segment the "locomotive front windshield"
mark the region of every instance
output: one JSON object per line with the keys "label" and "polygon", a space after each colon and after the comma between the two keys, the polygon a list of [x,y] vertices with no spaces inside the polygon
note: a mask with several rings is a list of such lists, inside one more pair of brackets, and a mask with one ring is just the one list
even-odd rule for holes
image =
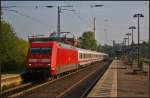
{"label": "locomotive front windshield", "polygon": [[45,48],[41,47],[43,48],[31,48],[31,53],[34,54],[47,54],[51,52],[51,48]]}

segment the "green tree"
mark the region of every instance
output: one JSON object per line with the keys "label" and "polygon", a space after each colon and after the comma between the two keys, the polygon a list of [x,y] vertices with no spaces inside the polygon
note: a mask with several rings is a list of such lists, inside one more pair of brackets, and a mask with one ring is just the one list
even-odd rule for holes
{"label": "green tree", "polygon": [[18,45],[21,55],[22,58],[20,59],[24,59],[26,57],[28,50],[28,45],[27,41],[24,40],[20,38],[18,38],[17,41],[17,43],[19,46]]}
{"label": "green tree", "polygon": [[17,62],[19,62],[25,58],[25,53],[27,52],[25,52],[27,49],[27,42],[17,37],[15,32],[14,31],[14,30],[11,25],[2,19],[1,20],[1,29],[2,27],[0,34],[0,60],[1,68],[1,72],[6,72],[11,70],[12,71],[16,69],[17,69],[18,65],[19,67],[22,66],[18,64],[21,64]]}
{"label": "green tree", "polygon": [[84,32],[81,39],[82,39],[80,45],[81,43],[80,47],[85,49],[94,50],[96,51],[97,49],[97,42],[94,37],[94,33],[91,31],[86,31],[88,32]]}
{"label": "green tree", "polygon": [[105,53],[109,54],[110,58],[111,57],[115,55],[114,52],[114,48],[112,46],[108,45],[104,45],[101,47],[101,51]]}
{"label": "green tree", "polygon": [[99,44],[98,43],[97,50],[97,51],[101,52],[102,50],[102,46]]}
{"label": "green tree", "polygon": [[148,53],[149,55],[148,50],[148,43],[144,41],[143,42],[140,46],[140,56],[143,58],[148,58]]}
{"label": "green tree", "polygon": [[[13,46],[16,46],[16,36],[14,32],[12,27],[8,23],[3,20],[1,22],[1,29],[2,27],[0,34],[1,36],[0,41],[1,45],[0,46],[0,51],[1,49],[0,54],[1,56],[0,57],[1,61],[5,62],[9,59],[13,59],[19,55],[15,56],[14,52],[15,54],[16,49],[17,48]],[[10,52],[11,49],[12,52]]]}

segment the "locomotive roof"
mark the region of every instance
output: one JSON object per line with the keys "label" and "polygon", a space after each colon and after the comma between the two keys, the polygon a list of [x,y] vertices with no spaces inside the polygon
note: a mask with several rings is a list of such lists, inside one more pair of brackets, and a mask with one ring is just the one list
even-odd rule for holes
{"label": "locomotive roof", "polygon": [[[85,53],[90,53],[95,54],[108,55],[108,54],[100,52],[89,50],[75,47],[71,45],[66,44],[61,42],[58,42],[60,46],[64,48],[77,50],[78,52]],[[50,41],[44,42],[36,41],[31,43],[48,43],[52,41]]]}
{"label": "locomotive roof", "polygon": [[62,47],[70,49],[74,49],[80,52],[85,53],[100,54],[103,55],[108,55],[108,54],[100,52],[89,50],[75,47],[74,46],[63,43],[59,42],[59,43]]}
{"label": "locomotive roof", "polygon": [[64,48],[73,49],[77,50],[75,49],[77,48],[71,45],[66,44],[61,42],[59,42],[59,45]]}

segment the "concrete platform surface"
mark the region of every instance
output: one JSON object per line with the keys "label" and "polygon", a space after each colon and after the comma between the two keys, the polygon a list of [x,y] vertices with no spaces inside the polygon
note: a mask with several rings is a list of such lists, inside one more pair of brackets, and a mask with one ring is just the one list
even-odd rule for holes
{"label": "concrete platform surface", "polygon": [[5,74],[1,75],[1,90],[6,90],[7,89],[21,84],[23,80],[20,74]]}
{"label": "concrete platform surface", "polygon": [[[113,60],[113,61],[107,70],[102,77],[93,88],[90,93],[89,93],[87,97],[149,97],[149,72],[141,72],[133,73],[131,68],[127,66],[124,66],[124,65],[121,60]],[[148,69],[147,71],[149,71]]]}
{"label": "concrete platform surface", "polygon": [[1,80],[8,78],[19,76],[21,74],[2,74],[1,76]]}

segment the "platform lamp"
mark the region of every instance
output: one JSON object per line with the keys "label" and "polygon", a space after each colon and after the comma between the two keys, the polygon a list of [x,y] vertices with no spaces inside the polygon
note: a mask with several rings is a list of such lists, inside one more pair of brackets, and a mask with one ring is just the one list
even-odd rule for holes
{"label": "platform lamp", "polygon": [[129,29],[132,29],[132,35],[131,33],[132,39],[131,45],[133,45],[134,41],[133,36],[133,29],[137,29],[136,28],[135,26],[130,26]]}
{"label": "platform lamp", "polygon": [[126,42],[128,41],[125,41],[129,38],[124,38],[125,50],[126,52]]}
{"label": "platform lamp", "polygon": [[132,17],[136,18],[137,16],[138,20],[138,69],[140,65],[140,56],[139,51],[140,53],[139,49],[140,51],[140,38],[139,25],[139,18],[141,17],[145,17],[143,16],[145,15],[141,14],[137,13],[139,14],[134,14],[134,16]]}
{"label": "platform lamp", "polygon": [[126,34],[128,37],[128,49],[129,47],[129,36],[131,36],[131,33],[126,33]]}

